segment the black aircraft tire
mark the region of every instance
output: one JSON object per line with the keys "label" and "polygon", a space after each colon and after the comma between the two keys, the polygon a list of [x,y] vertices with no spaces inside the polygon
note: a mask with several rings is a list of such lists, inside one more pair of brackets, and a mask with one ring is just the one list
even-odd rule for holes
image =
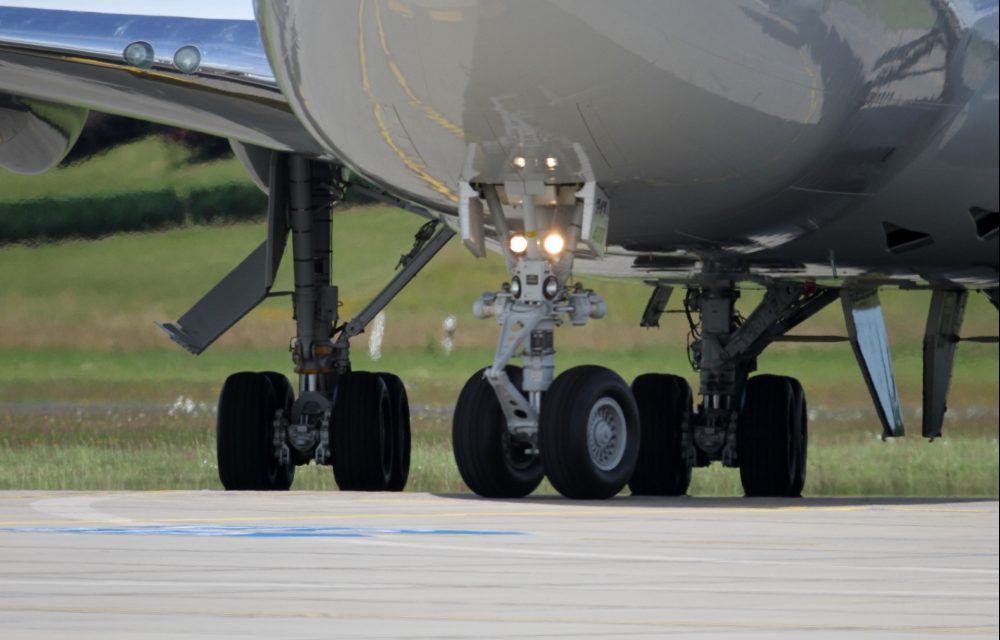
{"label": "black aircraft tire", "polygon": [[287,489],[282,480],[286,473],[274,455],[273,438],[273,422],[277,403],[275,391],[270,380],[265,375],[251,372],[241,372],[229,376],[223,385],[219,401],[216,430],[217,458],[220,480],[226,490],[280,490]]}
{"label": "black aircraft tire", "polygon": [[797,382],[793,378],[771,375],[760,375],[748,380],[745,388],[744,405],[738,422],[738,450],[741,479],[746,497],[795,497],[801,494],[800,480],[804,485],[805,457],[804,394],[796,393]]}
{"label": "black aircraft tire", "polygon": [[[490,498],[518,498],[526,496],[536,489],[545,475],[539,456],[528,451],[529,444],[514,441],[509,434],[505,416],[493,388],[484,377],[484,370],[479,370],[466,382],[457,401],[453,421],[452,438],[453,450],[457,466],[466,485],[479,496]],[[522,369],[508,366],[505,370],[514,385],[520,387]]]}
{"label": "black aircraft tire", "polygon": [[667,374],[645,374],[636,378],[631,386],[639,413],[641,432],[639,457],[629,485],[632,495],[675,496],[685,495],[691,482],[691,467],[684,458],[681,447],[682,425],[686,413],[690,414],[692,407],[692,393],[690,385],[683,377]]}
{"label": "black aircraft tire", "polygon": [[799,421],[794,425],[793,438],[793,445],[795,449],[795,467],[792,484],[788,493],[788,497],[800,497],[804,488],[807,476],[808,440],[808,412],[804,390],[800,382],[794,378],[788,378],[793,390],[794,398],[794,405],[798,409]]}
{"label": "black aircraft tire", "polygon": [[559,375],[544,396],[539,427],[539,442],[546,474],[555,489],[568,498],[579,499],[606,499],[618,494],[632,476],[640,450],[640,424],[638,410],[630,388],[617,374],[606,368],[588,365],[572,368]]}
{"label": "black aircraft tire", "polygon": [[[269,379],[275,394],[275,406],[284,410],[284,416],[289,419],[294,402],[294,390],[290,381],[284,374],[271,371],[266,371],[261,374]],[[294,464],[279,468],[272,488],[276,490],[288,490],[292,486],[296,469]]]}
{"label": "black aircraft tire", "polygon": [[331,424],[331,442],[334,478],[341,491],[386,491],[389,483],[393,462],[393,441],[390,431],[392,412],[386,384],[378,374],[366,372],[353,372],[340,377],[336,391],[336,397]]}
{"label": "black aircraft tire", "polygon": [[409,403],[405,386],[400,378],[394,374],[382,372],[378,374],[385,384],[388,392],[391,412],[390,435],[392,439],[393,458],[389,481],[386,488],[389,491],[403,491],[407,483],[410,468],[411,450],[411,428]]}

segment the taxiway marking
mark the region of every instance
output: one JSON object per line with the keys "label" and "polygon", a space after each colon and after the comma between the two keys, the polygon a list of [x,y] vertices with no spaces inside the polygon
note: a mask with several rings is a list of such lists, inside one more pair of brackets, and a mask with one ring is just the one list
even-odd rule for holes
{"label": "taxiway marking", "polygon": [[527,535],[522,532],[501,530],[385,528],[329,527],[287,527],[212,525],[157,525],[146,525],[99,527],[70,527],[66,526],[32,527],[0,527],[0,533],[43,533],[66,534],[162,536],[229,537],[277,538],[288,537],[361,538],[383,535],[488,536],[510,536]]}

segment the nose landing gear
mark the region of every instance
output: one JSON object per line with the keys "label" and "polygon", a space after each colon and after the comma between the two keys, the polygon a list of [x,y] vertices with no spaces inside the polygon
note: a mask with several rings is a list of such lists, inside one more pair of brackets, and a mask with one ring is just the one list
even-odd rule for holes
{"label": "nose landing gear", "polygon": [[[506,189],[507,207],[519,211],[524,228],[509,232],[509,222],[496,185],[463,186],[460,207],[464,240],[475,252],[483,237],[482,198],[487,202],[495,231],[503,244],[511,280],[498,292],[485,294],[473,307],[479,318],[495,317],[502,330],[493,364],[468,380],[456,408],[453,425],[454,454],[463,479],[474,492],[487,497],[521,497],[538,487],[544,473],[561,494],[578,499],[608,498],[618,493],[631,478],[639,452],[639,414],[631,389],[616,373],[598,366],[575,367],[554,378],[554,328],[568,322],[578,326],[604,316],[606,307],[599,295],[578,285],[568,286],[576,251],[602,252],[607,223],[607,199],[595,184],[589,183],[579,190],[574,186],[537,186],[517,195]],[[523,357],[523,370],[508,365],[510,359]]]}

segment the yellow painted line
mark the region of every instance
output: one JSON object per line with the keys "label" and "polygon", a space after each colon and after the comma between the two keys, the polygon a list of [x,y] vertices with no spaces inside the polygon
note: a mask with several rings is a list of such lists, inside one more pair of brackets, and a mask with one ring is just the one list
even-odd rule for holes
{"label": "yellow painted line", "polygon": [[438,22],[458,23],[463,21],[463,16],[461,12],[456,10],[431,10],[429,13],[430,20]]}
{"label": "yellow painted line", "polygon": [[819,80],[818,76],[812,68],[805,56],[804,50],[800,50],[799,54],[802,65],[810,79],[810,85],[809,108],[808,112],[805,118],[804,124],[810,124],[818,109],[818,92],[817,87]]}
{"label": "yellow painted line", "polygon": [[170,74],[149,69],[145,69],[121,63],[117,63],[98,60],[96,59],[70,55],[61,55],[60,58],[66,61],[85,65],[130,72],[135,75],[164,80],[177,81],[181,83],[193,84],[189,80]]}
{"label": "yellow painted line", "polygon": [[[193,77],[188,77],[180,72],[169,73],[150,69],[144,69],[123,63],[112,62],[72,55],[56,55],[57,59],[77,64],[108,69],[125,72],[137,76],[194,88],[202,92],[224,95],[236,95],[212,86],[208,86],[198,81]],[[240,99],[276,108],[287,109],[287,103],[281,100],[259,96],[239,95]]]}
{"label": "yellow painted line", "polygon": [[[361,66],[362,88],[372,105],[373,109],[373,116],[380,134],[387,145],[400,159],[408,169],[435,191],[453,202],[457,202],[458,198],[454,193],[444,182],[433,176],[428,172],[422,163],[408,154],[396,143],[386,125],[384,119],[382,106],[372,93],[368,73],[367,64],[366,43],[364,35],[365,0],[359,3],[358,25],[359,35],[359,61]],[[376,12],[379,5],[376,0]]]}
{"label": "yellow painted line", "polygon": [[918,507],[892,506],[885,509],[890,511],[911,512],[944,513],[988,513],[996,511],[992,509],[976,508],[948,507]]}
{"label": "yellow painted line", "polygon": [[421,109],[427,118],[459,138],[463,140],[467,137],[465,131],[459,126],[453,123],[432,107],[426,105],[416,96],[394,58],[389,48],[381,16],[379,0],[373,0],[375,8],[374,14],[381,47],[388,63],[391,72],[409,99],[410,105]]}
{"label": "yellow painted line", "polygon": [[407,5],[397,0],[388,0],[388,8],[395,13],[406,18],[412,18],[413,14],[412,9]]}
{"label": "yellow painted line", "polygon": [[193,608],[169,608],[24,605],[0,605],[0,612],[43,613],[212,617],[234,619],[310,619],[404,621],[470,622],[492,624],[504,623],[570,625],[662,627],[670,627],[770,631],[820,631],[947,634],[997,635],[999,627],[985,625],[955,626],[863,624],[773,623],[660,618],[656,619],[597,617],[528,616],[513,614],[505,615],[428,613],[394,614],[384,608],[368,613],[280,610],[248,610]]}

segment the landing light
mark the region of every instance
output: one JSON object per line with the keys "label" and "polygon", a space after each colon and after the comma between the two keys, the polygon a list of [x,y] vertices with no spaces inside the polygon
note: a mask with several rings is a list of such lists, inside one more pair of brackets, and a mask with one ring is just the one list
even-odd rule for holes
{"label": "landing light", "polygon": [[558,166],[559,162],[557,158],[553,157],[546,157],[544,162],[546,167],[550,170],[555,170]]}
{"label": "landing light", "polygon": [[514,234],[509,239],[509,247],[512,253],[517,255],[524,254],[528,247],[528,240],[523,234]]}
{"label": "landing light", "polygon": [[520,169],[524,169],[527,165],[527,161],[525,157],[520,156],[513,158],[512,163],[516,168]]}
{"label": "landing light", "polygon": [[201,60],[201,52],[196,46],[190,45],[181,46],[175,53],[174,58],[174,65],[181,71],[186,74],[192,74],[196,72],[200,66]]}
{"label": "landing light", "polygon": [[543,242],[543,247],[548,254],[552,256],[559,255],[565,247],[565,241],[560,234],[554,232],[546,236]]}
{"label": "landing light", "polygon": [[137,41],[131,43],[124,49],[123,56],[127,63],[138,68],[147,69],[152,67],[154,62],[154,51],[152,45],[144,41]]}

